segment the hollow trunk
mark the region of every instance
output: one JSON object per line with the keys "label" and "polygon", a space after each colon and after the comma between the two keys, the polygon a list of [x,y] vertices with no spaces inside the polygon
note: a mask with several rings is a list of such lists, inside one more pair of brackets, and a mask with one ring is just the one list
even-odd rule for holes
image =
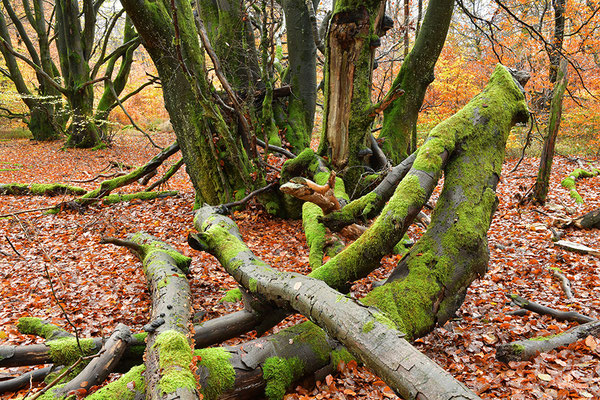
{"label": "hollow trunk", "polygon": [[383,15],[384,2],[376,1],[364,3],[341,0],[336,2],[328,33],[324,84],[325,88],[324,122],[319,151],[320,156],[327,156],[336,172],[345,169],[344,180],[351,185],[356,183],[363,171],[358,166],[365,164],[365,149],[370,149],[370,127],[373,120],[371,100],[370,96],[374,49],[379,45],[380,40],[376,33],[379,22]]}

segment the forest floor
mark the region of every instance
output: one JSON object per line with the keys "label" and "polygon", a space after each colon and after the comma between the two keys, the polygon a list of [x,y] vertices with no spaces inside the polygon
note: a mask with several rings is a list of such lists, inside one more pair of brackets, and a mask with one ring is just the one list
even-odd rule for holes
{"label": "forest floor", "polygon": [[[576,186],[586,203],[577,206],[559,182],[578,165],[564,157],[557,157],[554,162],[549,199],[546,207],[518,206],[518,198],[534,184],[538,159],[525,159],[517,171],[509,174],[517,160],[506,161],[498,191],[500,203],[489,233],[490,262],[488,273],[472,285],[456,318],[415,342],[418,348],[484,398],[537,399],[600,399],[600,340],[589,337],[570,346],[536,357],[533,361],[504,364],[495,360],[495,346],[515,340],[561,332],[573,325],[530,313],[525,316],[506,315],[516,308],[508,304],[505,294],[516,293],[528,299],[565,311],[571,310],[600,319],[600,258],[572,253],[554,247],[548,228],[557,205],[566,206],[575,216],[600,207],[600,176],[579,181]],[[148,322],[150,300],[139,261],[128,250],[99,243],[102,236],[122,237],[143,230],[167,242],[193,259],[190,277],[195,311],[205,310],[207,319],[237,310],[241,304],[219,303],[226,290],[235,287],[235,283],[210,255],[192,250],[186,243],[186,236],[192,229],[193,190],[182,168],[167,184],[168,188],[179,191],[179,196],[145,202],[141,201],[92,206],[83,213],[68,211],[55,216],[34,212],[0,218],[0,345],[40,343],[40,338],[20,334],[14,327],[18,318],[26,316],[40,317],[71,330],[53,297],[48,274],[56,293],[82,337],[109,335],[119,321],[138,331]],[[131,133],[117,136],[112,147],[100,150],[61,150],[61,143],[39,143],[27,140],[0,140],[0,183],[68,183],[90,189],[95,188],[98,181],[77,184],[72,181],[94,178],[112,161],[140,166],[157,153],[140,134]],[[269,216],[257,206],[251,205],[248,210],[233,214],[249,247],[266,262],[278,269],[308,273],[308,252],[300,221],[277,220]],[[313,386],[298,386],[286,399],[364,399],[397,398],[383,382],[363,367],[351,363],[339,373]],[[65,199],[54,197],[1,196],[0,214],[51,206]],[[353,286],[353,295],[359,297],[371,289],[371,283],[386,276],[400,257],[388,256],[379,269]],[[599,230],[566,229],[564,238],[600,249]],[[569,302],[551,273],[550,267],[559,267],[570,280],[575,298]],[[155,134],[155,140],[165,146],[175,139],[171,133]],[[23,372],[26,368],[0,369],[0,379]],[[295,315],[279,325],[275,330],[303,319]],[[15,399],[27,391],[0,395],[4,399]],[[136,183],[125,188],[126,192],[140,191],[142,187]],[[422,229],[414,226],[409,234],[416,240]],[[176,155],[160,168],[159,174],[176,161]],[[252,332],[237,341],[253,338]],[[591,160],[594,167],[600,167],[598,160]]]}

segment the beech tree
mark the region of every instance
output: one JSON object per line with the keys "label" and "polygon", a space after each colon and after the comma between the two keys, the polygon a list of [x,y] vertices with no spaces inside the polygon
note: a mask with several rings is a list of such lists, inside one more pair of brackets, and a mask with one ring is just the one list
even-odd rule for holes
{"label": "beech tree", "polygon": [[[128,78],[135,49],[139,46],[140,42],[130,20],[125,18],[124,11],[101,13],[104,2],[87,0],[81,3],[71,0],[59,0],[50,7],[42,0],[15,2],[4,0],[0,20],[0,48],[7,68],[0,71],[13,82],[29,111],[26,122],[36,140],[55,140],[66,131],[68,137],[66,147],[95,147],[103,139],[102,128],[107,129],[106,120],[110,111],[118,105],[117,97],[122,93]],[[122,29],[123,44],[112,50],[110,45],[117,27]],[[94,84],[104,81],[105,89],[98,103],[94,105]],[[25,80],[26,69],[33,69],[36,77],[35,86],[31,87]],[[21,53],[13,44],[15,36],[24,43],[27,53]],[[118,101],[127,100],[127,95]]]}

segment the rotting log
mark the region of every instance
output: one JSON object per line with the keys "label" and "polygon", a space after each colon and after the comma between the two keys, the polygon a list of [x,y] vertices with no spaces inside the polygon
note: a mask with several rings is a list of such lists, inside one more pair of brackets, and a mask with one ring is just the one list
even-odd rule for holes
{"label": "rotting log", "polygon": [[600,337],[600,321],[595,320],[572,328],[564,332],[558,334],[545,337],[537,337],[525,340],[521,340],[501,345],[496,347],[496,358],[500,361],[506,363],[513,361],[529,361],[540,353],[548,352],[562,346],[566,346],[590,335]]}
{"label": "rotting log", "polygon": [[88,191],[82,188],[58,183],[46,184],[23,184],[12,183],[8,184],[0,184],[0,195],[31,195],[48,196],[71,195],[85,195]]}
{"label": "rotting log", "polygon": [[346,346],[350,352],[356,355],[397,393],[407,398],[416,398],[420,395],[430,399],[469,398],[479,398],[432,361],[412,347],[404,338],[404,334],[396,329],[389,319],[375,309],[360,305],[331,288],[324,282],[300,274],[275,271],[253,254],[243,242],[236,224],[230,219],[215,213],[216,208],[205,206],[197,212],[194,222],[206,250],[215,256],[229,273],[241,284],[251,292],[261,296],[282,308],[298,311],[318,324]]}
{"label": "rotting log", "polygon": [[160,191],[156,192],[148,191],[133,193],[125,194],[111,194],[101,199],[104,204],[115,204],[121,202],[126,202],[134,200],[148,201],[151,200],[169,197],[176,196],[178,195],[178,191]]}
{"label": "rotting log", "polygon": [[125,246],[133,250],[143,263],[144,271],[152,298],[152,309],[151,322],[144,327],[149,333],[146,339],[145,368],[144,376],[147,399],[198,399],[199,395],[196,386],[196,381],[191,370],[193,353],[190,343],[191,307],[191,293],[187,276],[191,259],[182,255],[167,244],[145,233],[137,233],[127,241],[106,237],[103,242]]}
{"label": "rotting log", "polygon": [[44,396],[44,398],[63,399],[70,397],[72,394],[87,393],[91,387],[101,384],[115,368],[118,364],[127,347],[127,343],[131,338],[131,333],[129,328],[123,324],[118,324],[110,338],[105,342],[98,356],[91,361],[77,376],[65,384],[49,390]]}
{"label": "rotting log", "polygon": [[579,228],[583,229],[600,228],[600,209],[596,209],[585,214],[577,218],[573,221],[573,225]]}
{"label": "rotting log", "polygon": [[[331,259],[311,275],[329,282],[335,288],[364,277],[379,265],[381,258],[392,251],[393,247],[398,243],[432,192],[451,153],[462,148],[467,141],[475,143],[479,140],[493,140],[501,140],[503,144],[513,124],[528,120],[528,111],[522,87],[504,66],[498,65],[485,89],[457,113],[434,128],[429,135],[428,139],[419,149],[415,160],[410,170],[396,188],[394,194],[372,226],[344,251]],[[498,150],[501,157],[485,168],[500,168],[504,154],[504,146]],[[479,174],[477,170],[467,170],[465,176],[473,176]],[[495,199],[492,189],[491,193],[485,193],[486,198],[490,196]]]}
{"label": "rotting log", "polygon": [[44,380],[52,370],[53,366],[50,366],[30,371],[17,377],[3,381],[0,381],[0,394],[7,392],[12,392],[17,391],[23,388],[28,386],[32,382],[39,382]]}

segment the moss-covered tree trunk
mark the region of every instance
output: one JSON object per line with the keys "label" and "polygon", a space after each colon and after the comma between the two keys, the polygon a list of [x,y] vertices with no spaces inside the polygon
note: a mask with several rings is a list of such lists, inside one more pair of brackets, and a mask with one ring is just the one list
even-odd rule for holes
{"label": "moss-covered tree trunk", "polygon": [[443,47],[449,27],[453,11],[454,0],[431,0],[428,5],[424,20],[413,47],[401,66],[400,70],[393,83],[388,97],[393,95],[394,89],[399,88],[404,90],[404,95],[396,99],[384,111],[383,125],[379,138],[385,138],[383,149],[387,157],[395,164],[403,160],[409,153],[412,135],[415,129],[418,116],[427,88],[434,79],[434,67]]}
{"label": "moss-covered tree trunk", "polygon": [[95,21],[95,11],[90,8],[91,0],[83,0],[84,27],[82,28],[80,19],[81,15],[78,2],[74,0],[58,0],[56,9],[57,45],[66,88],[65,95],[69,104],[72,115],[71,125],[68,130],[69,134],[66,146],[71,147],[92,148],[100,143],[100,132],[94,121],[93,86],[90,81],[90,69],[88,64],[92,44],[86,39],[86,35],[94,35],[93,29],[95,25],[90,25],[91,21]]}
{"label": "moss-covered tree trunk", "polygon": [[60,93],[47,82],[45,78],[38,73],[36,76],[38,80],[38,93],[32,93],[28,87],[22,74],[15,55],[11,52],[12,42],[5,15],[5,11],[25,43],[33,61],[37,61],[41,68],[51,77],[55,76],[52,62],[49,58],[49,46],[45,21],[43,17],[43,5],[41,1],[34,0],[35,14],[30,14],[34,25],[34,29],[38,37],[38,49],[35,48],[26,33],[25,28],[14,11],[11,4],[7,0],[3,0],[4,8],[0,14],[0,48],[8,74],[7,76],[13,83],[17,91],[22,97],[24,103],[29,110],[29,117],[26,121],[27,125],[35,140],[46,141],[58,139],[62,132],[60,118],[55,114],[61,110]]}
{"label": "moss-covered tree trunk", "polygon": [[384,3],[379,0],[364,2],[356,2],[348,0],[340,0],[335,3],[335,8],[332,15],[327,40],[325,73],[324,82],[325,98],[323,124],[323,130],[319,150],[319,155],[327,157],[336,171],[347,170],[343,175],[346,183],[355,184],[363,171],[358,167],[366,163],[364,149],[370,149],[370,127],[374,117],[371,99],[371,83],[374,48],[378,46],[380,40],[376,33],[378,25],[383,16]]}
{"label": "moss-covered tree trunk", "polygon": [[568,65],[566,60],[563,59],[560,64],[552,97],[550,107],[549,123],[540,161],[540,166],[537,177],[533,194],[533,201],[541,204],[545,203],[548,192],[551,171],[554,152],[562,114],[562,102],[568,81],[567,69]]}
{"label": "moss-covered tree trunk", "polygon": [[162,83],[165,105],[169,113],[185,163],[196,193],[196,203],[220,204],[245,195],[245,190],[253,187],[249,177],[250,163],[240,144],[240,140],[230,130],[211,96],[205,73],[204,56],[199,44],[191,6],[187,1],[175,1],[175,10],[172,9],[170,1],[161,0],[154,2],[139,0],[123,0],[123,5],[141,37],[144,45],[156,65]]}
{"label": "moss-covered tree trunk", "polygon": [[317,49],[311,28],[310,14],[307,7],[313,5],[302,0],[283,0],[282,5],[285,15],[288,53],[289,57],[289,64],[285,73],[284,80],[291,85],[291,94],[287,99],[287,106],[277,104],[281,109],[280,117],[278,122],[283,134],[291,146],[293,152],[297,154],[309,146],[312,131],[316,104],[317,89],[316,58]]}

